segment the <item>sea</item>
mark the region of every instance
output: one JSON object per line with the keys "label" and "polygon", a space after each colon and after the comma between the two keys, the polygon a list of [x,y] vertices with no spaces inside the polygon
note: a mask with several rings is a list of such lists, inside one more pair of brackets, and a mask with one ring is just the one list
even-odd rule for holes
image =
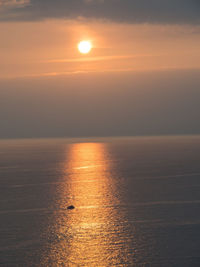
{"label": "sea", "polygon": [[[61,266],[127,266],[200,267],[200,136],[162,136],[160,137],[148,137],[60,139],[28,139],[0,140],[0,266],[10,267],[15,266],[23,267],[36,266],[54,267]],[[72,204],[75,209],[68,209]]]}

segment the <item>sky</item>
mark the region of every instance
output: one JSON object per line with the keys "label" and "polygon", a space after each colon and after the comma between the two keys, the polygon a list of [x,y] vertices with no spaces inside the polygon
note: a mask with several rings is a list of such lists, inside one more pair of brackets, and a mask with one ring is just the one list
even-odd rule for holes
{"label": "sky", "polygon": [[[200,134],[199,116],[200,112],[200,4],[199,0],[67,0],[0,0],[0,119],[1,125],[0,138],[71,137],[114,136]],[[86,55],[80,54],[77,48],[78,43],[83,40],[90,40],[93,47],[90,53]]]}

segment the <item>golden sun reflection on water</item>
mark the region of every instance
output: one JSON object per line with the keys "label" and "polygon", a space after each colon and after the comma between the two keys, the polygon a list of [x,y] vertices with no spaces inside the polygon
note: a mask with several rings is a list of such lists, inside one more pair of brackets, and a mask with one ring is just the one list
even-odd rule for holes
{"label": "golden sun reflection on water", "polygon": [[[115,266],[119,251],[116,249],[112,249],[116,244],[116,227],[113,227],[117,220],[113,203],[118,203],[113,193],[114,187],[111,175],[111,165],[106,148],[105,144],[97,143],[80,143],[71,145],[70,149],[67,153],[67,159],[64,165],[64,182],[60,187],[59,192],[59,210],[55,215],[54,230],[56,238],[51,247],[49,254],[47,263],[53,266]],[[68,205],[75,205],[75,210],[69,210],[66,209]]]}
{"label": "golden sun reflection on water", "polygon": [[[107,214],[106,209],[102,213],[102,207],[110,204],[108,191],[108,182],[109,178],[108,171],[109,167],[108,162],[106,159],[106,154],[103,145],[94,143],[84,143],[75,145],[72,149],[71,160],[69,163],[70,168],[74,170],[70,180],[72,181],[71,192],[72,199],[74,199],[74,204],[77,209],[72,212],[76,215],[71,218],[72,220],[74,237],[71,244],[70,255],[71,262],[75,262],[80,265],[89,262],[95,264],[100,258],[104,257],[105,252],[101,243],[103,241],[101,238],[101,229],[104,228],[108,221],[109,214]],[[77,260],[81,260],[81,262],[77,262]]]}

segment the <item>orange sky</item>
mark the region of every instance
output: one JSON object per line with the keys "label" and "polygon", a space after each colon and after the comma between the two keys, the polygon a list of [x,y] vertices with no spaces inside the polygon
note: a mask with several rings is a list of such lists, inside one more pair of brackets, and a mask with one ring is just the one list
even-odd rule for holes
{"label": "orange sky", "polygon": [[[124,23],[89,19],[68,20],[56,19],[39,19],[34,22],[29,21],[19,22],[0,22],[0,115],[1,127],[0,138],[32,137],[125,136],[139,135],[196,134],[200,133],[199,117],[200,109],[199,101],[200,97],[199,87],[200,83],[200,26],[193,24],[147,24]],[[93,48],[89,54],[83,55],[77,50],[77,44],[82,40],[91,40]]]}
{"label": "orange sky", "polygon": [[[18,22],[0,23],[1,40],[0,45],[0,56],[1,60],[0,65],[0,78],[31,76],[37,76],[67,74],[83,72],[96,72],[142,70],[179,69],[200,69],[200,54],[199,50],[200,44],[200,26],[177,25],[139,24],[125,24],[93,21],[88,22],[56,20],[49,20],[39,22]],[[92,41],[94,47],[89,55],[81,55],[77,49],[77,43],[83,39],[88,39]]]}

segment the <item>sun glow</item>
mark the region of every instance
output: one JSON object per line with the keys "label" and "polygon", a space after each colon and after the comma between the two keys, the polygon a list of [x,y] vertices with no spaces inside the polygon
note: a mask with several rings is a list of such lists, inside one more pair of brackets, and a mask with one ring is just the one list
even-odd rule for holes
{"label": "sun glow", "polygon": [[91,51],[92,47],[92,45],[90,41],[81,41],[78,45],[78,49],[80,53],[85,54],[89,53]]}

